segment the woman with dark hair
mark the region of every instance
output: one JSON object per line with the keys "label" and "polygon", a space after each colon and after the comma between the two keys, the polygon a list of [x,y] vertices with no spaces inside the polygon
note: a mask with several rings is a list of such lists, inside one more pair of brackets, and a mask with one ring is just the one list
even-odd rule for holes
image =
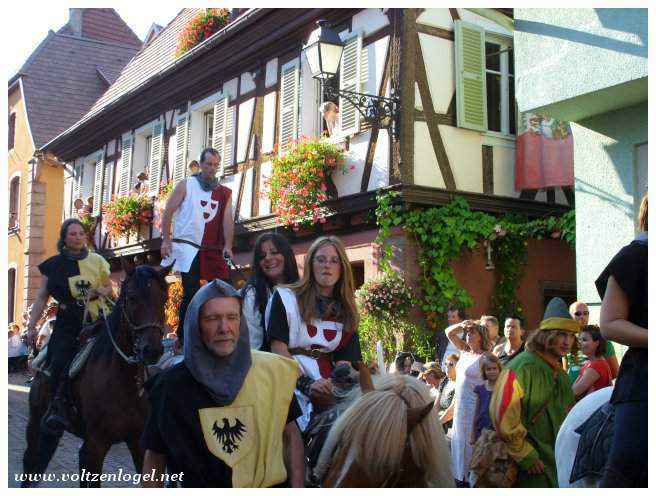
{"label": "woman with dark hair", "polygon": [[250,345],[252,349],[269,350],[269,341],[265,331],[264,318],[266,306],[275,286],[281,284],[288,284],[295,283],[299,278],[298,269],[293,250],[285,237],[276,233],[265,233],[258,237],[255,244],[252,267],[254,272],[242,291],[243,299],[242,312],[248,326],[250,338]]}
{"label": "woman with dark hair", "polygon": [[52,335],[49,340],[47,358],[51,375],[51,407],[45,418],[45,425],[54,433],[59,433],[69,427],[64,400],[63,387],[60,387],[64,373],[78,349],[78,336],[84,324],[85,312],[89,322],[97,320],[101,312],[108,315],[109,309],[101,296],[108,296],[112,291],[109,263],[102,257],[86,248],[87,239],[83,225],[78,219],[67,219],[61,226],[59,239],[57,245],[58,254],[45,260],[38,267],[42,275],[42,284],[35,302],[32,307],[28,327],[28,344],[34,345],[37,335],[36,324],[43,312],[48,299],[51,295],[59,305]]}
{"label": "woman with dark hair", "polygon": [[648,321],[648,198],[646,193],[642,200],[639,215],[639,233],[634,241],[621,249],[610,262],[595,283],[602,301],[600,313],[600,326],[603,337],[629,347],[622,360],[615,386],[610,401],[615,406],[615,418],[609,456],[600,485],[602,487],[647,487],[647,445]]}
{"label": "woman with dark hair", "polygon": [[[479,362],[489,347],[487,328],[476,321],[466,320],[458,326],[451,326],[447,328],[446,333],[449,340],[460,352],[460,356],[457,366],[455,394],[455,407],[453,421],[453,435],[451,443],[452,460],[454,475],[458,487],[469,487],[468,483],[470,464],[473,452],[473,446],[471,440],[474,427],[474,418],[477,402],[477,397],[474,392],[475,387],[484,383]],[[460,334],[464,330],[465,340],[461,339]]]}
{"label": "woman with dark hair", "polygon": [[355,302],[353,276],[343,243],[336,236],[319,237],[310,247],[305,258],[303,276],[298,282],[276,288],[266,310],[267,331],[271,340],[271,352],[296,359],[301,367],[301,376],[297,384],[297,396],[304,415],[298,419],[299,427],[305,432],[314,405],[328,405],[333,398],[331,376],[333,368],[341,363],[362,361],[358,334],[359,314]]}
{"label": "woman with dark hair", "polygon": [[583,327],[580,333],[580,350],[588,359],[582,366],[572,387],[573,392],[576,398],[579,399],[594,391],[611,385],[611,379],[612,375],[611,370],[604,356],[606,348],[606,341],[602,336],[599,327],[594,325],[588,325]]}

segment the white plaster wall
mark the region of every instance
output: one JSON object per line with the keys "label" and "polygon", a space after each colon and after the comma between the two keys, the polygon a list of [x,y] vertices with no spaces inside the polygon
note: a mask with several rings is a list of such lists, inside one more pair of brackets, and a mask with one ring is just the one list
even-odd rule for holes
{"label": "white plaster wall", "polygon": [[365,36],[385,26],[389,25],[389,20],[387,15],[383,14],[381,8],[371,8],[362,11],[352,17],[352,32],[362,32]]}
{"label": "white plaster wall", "polygon": [[161,180],[166,180],[171,178],[173,172],[173,168],[175,163],[176,145],[176,136],[174,135],[169,138],[168,153],[168,167],[169,175],[167,179],[166,173],[166,169],[162,169]]}
{"label": "white plaster wall", "polygon": [[222,84],[224,85],[222,91],[224,95],[229,97],[230,100],[234,100],[237,96],[238,84],[238,78],[234,78]]}
{"label": "white plaster wall", "polygon": [[[369,140],[371,135],[371,131],[354,136],[350,144],[345,163],[347,172],[343,173],[339,169],[334,171],[332,176],[340,197],[360,192],[360,188],[364,169],[364,163]],[[352,166],[355,169],[351,170]]]}
{"label": "white plaster wall", "polygon": [[266,187],[265,181],[271,177],[272,169],[272,161],[268,161],[261,164],[260,185],[260,190],[259,205],[258,209],[259,215],[265,215],[271,213],[271,203],[269,199],[266,195],[269,189],[267,185]]}
{"label": "white plaster wall", "polygon": [[389,134],[387,130],[381,129],[379,131],[372,167],[371,173],[368,186],[369,191],[384,187],[389,185]]}
{"label": "white plaster wall", "polygon": [[240,94],[244,94],[249,92],[255,90],[256,85],[251,72],[245,72],[241,74],[241,79]]}
{"label": "white plaster wall", "polygon": [[418,23],[445,29],[453,29],[454,25],[450,12],[447,8],[440,8],[438,9],[426,9],[417,19]]}
{"label": "white plaster wall", "polygon": [[367,52],[367,64],[364,68],[367,73],[362,75],[361,79],[363,82],[362,88],[363,92],[371,94],[377,94],[382,80],[384,68],[389,42],[389,35],[375,42],[370,44],[362,49]]}
{"label": "white plaster wall", "polygon": [[[494,33],[510,37],[514,36],[512,32],[508,31],[499,25],[476,14],[465,9],[458,9],[458,11],[462,20],[468,22],[475,24],[484,28],[488,32]],[[568,9],[560,9],[564,12],[567,12]]]}
{"label": "white plaster wall", "polygon": [[255,98],[251,98],[239,105],[239,116],[238,123],[239,127],[238,132],[237,161],[240,162],[246,160],[247,148],[251,125],[253,117],[253,113],[255,102]]}
{"label": "white plaster wall", "polygon": [[198,160],[203,146],[203,138],[205,125],[204,118],[204,111],[199,109],[199,111],[191,112],[190,115],[190,122],[188,130],[189,132],[188,138],[187,163],[191,160]]}
{"label": "white plaster wall", "polygon": [[415,184],[440,188],[445,188],[445,184],[440,171],[433,149],[430,139],[427,123],[423,122],[415,122],[414,133],[415,144],[414,155],[414,162],[415,166],[414,175],[414,180]]}
{"label": "white plaster wall", "polygon": [[244,190],[242,195],[242,199],[240,207],[240,219],[246,219],[252,217],[252,208],[253,182],[253,178],[254,168],[250,167],[245,173],[246,175],[244,185]]}
{"label": "white plaster wall", "polygon": [[307,61],[307,57],[301,56],[300,93],[300,105],[299,110],[300,114],[299,125],[299,136],[318,136],[319,110],[319,93],[318,82],[312,77],[309,65]]}
{"label": "white plaster wall", "polygon": [[439,128],[443,139],[446,152],[450,162],[457,188],[459,190],[482,193],[482,145],[481,134],[477,132],[451,127],[453,126],[440,125]]}
{"label": "white plaster wall", "polygon": [[117,140],[116,139],[109,141],[107,148],[107,153],[109,156],[113,155],[116,151]]}
{"label": "white plaster wall", "polygon": [[[454,44],[452,41],[420,33],[419,38],[426,69],[429,87],[435,111],[439,113],[446,113],[450,102],[455,90],[454,53]],[[423,109],[417,86],[416,91],[416,108]]]}
{"label": "white plaster wall", "polygon": [[263,118],[262,153],[268,153],[273,151],[275,133],[276,107],[277,91],[271,91],[265,95],[264,99]]}
{"label": "white plaster wall", "polygon": [[510,197],[519,197],[520,193],[515,191],[514,187],[515,173],[514,169],[515,155],[515,148],[499,146],[493,146],[493,171],[494,195]]}
{"label": "white plaster wall", "polygon": [[93,195],[93,191],[95,176],[95,166],[91,160],[92,157],[88,157],[84,159],[83,175],[80,187],[80,194],[86,203],[86,198]]}
{"label": "white plaster wall", "polygon": [[278,60],[279,59],[275,58],[268,61],[266,65],[265,87],[268,88],[276,84],[277,83],[278,67]]}
{"label": "white plaster wall", "polygon": [[239,191],[239,187],[241,179],[242,172],[238,172],[235,174],[227,177],[222,180],[221,184],[231,189],[232,191],[231,199],[232,201],[232,207],[233,215],[236,209],[237,201]]}

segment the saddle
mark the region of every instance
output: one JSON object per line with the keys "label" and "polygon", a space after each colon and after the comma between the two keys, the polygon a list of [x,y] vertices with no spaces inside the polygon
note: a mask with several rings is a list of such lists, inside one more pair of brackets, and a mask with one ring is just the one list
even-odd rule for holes
{"label": "saddle", "polygon": [[70,379],[75,378],[84,366],[91,352],[96,341],[96,336],[87,339],[73,359],[69,367],[68,375]]}
{"label": "saddle", "polygon": [[586,477],[600,477],[607,462],[612,438],[614,418],[614,406],[608,402],[600,407],[582,424],[574,431],[580,435],[576,454],[570,477],[570,484]]}

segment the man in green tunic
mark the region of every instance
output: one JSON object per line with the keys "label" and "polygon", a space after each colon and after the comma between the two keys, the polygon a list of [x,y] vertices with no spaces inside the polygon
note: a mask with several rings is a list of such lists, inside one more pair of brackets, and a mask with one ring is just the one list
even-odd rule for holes
{"label": "man in green tunic", "polygon": [[568,333],[578,333],[580,325],[570,317],[564,301],[555,297],[549,304],[539,328],[531,333],[526,344],[527,350],[512,359],[497,380],[490,405],[490,416],[499,436],[506,444],[509,453],[519,465],[517,487],[558,487],[554,448],[559,429],[575,400],[566,373],[562,370],[561,359],[568,351]]}

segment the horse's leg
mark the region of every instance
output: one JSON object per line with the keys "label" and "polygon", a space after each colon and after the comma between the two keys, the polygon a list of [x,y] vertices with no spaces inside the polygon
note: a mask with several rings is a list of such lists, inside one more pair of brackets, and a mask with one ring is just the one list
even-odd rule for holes
{"label": "horse's leg", "polygon": [[135,437],[127,441],[126,443],[130,452],[135,468],[135,472],[141,474],[142,472],[144,456],[144,451],[140,445],[139,438]]}
{"label": "horse's leg", "polygon": [[79,451],[80,487],[100,487],[100,482],[99,478],[102,472],[105,457],[110,447],[109,443],[96,440],[91,440],[91,437],[87,437],[84,441]]}

